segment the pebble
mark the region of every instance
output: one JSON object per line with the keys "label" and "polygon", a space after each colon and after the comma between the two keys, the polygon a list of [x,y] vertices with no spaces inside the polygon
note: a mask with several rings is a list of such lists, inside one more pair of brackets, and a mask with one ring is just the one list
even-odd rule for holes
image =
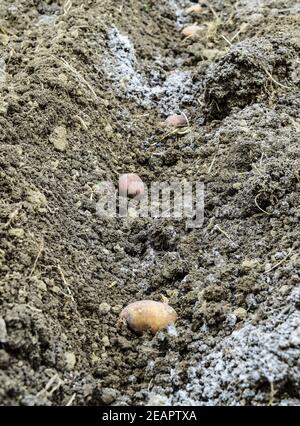
{"label": "pebble", "polygon": [[102,390],[101,399],[103,404],[108,405],[112,404],[115,400],[118,394],[118,393],[115,389],[111,388],[103,388]]}
{"label": "pebble", "polygon": [[102,339],[102,342],[104,347],[108,347],[110,346],[110,342],[108,336],[104,336]]}
{"label": "pebble", "polygon": [[65,352],[65,361],[66,369],[69,371],[73,370],[75,366],[76,362],[76,357],[74,353],[72,352]]}
{"label": "pebble", "polygon": [[47,291],[47,286],[45,282],[43,281],[37,281],[36,285],[38,289],[44,292],[45,291]]}
{"label": "pebble", "polygon": [[236,182],[232,184],[232,188],[236,190],[240,190],[242,187],[242,183],[240,182]]}
{"label": "pebble", "polygon": [[8,232],[9,235],[17,238],[22,238],[24,235],[24,229],[22,228],[11,228]]}
{"label": "pebble", "polygon": [[116,305],[112,307],[112,312],[116,314],[120,313],[122,309],[122,306],[120,305]]}
{"label": "pebble", "polygon": [[235,309],[233,312],[233,313],[238,319],[242,320],[246,319],[247,315],[247,313],[246,309],[240,307],[240,308]]}
{"label": "pebble", "polygon": [[91,356],[91,363],[94,365],[96,365],[100,363],[101,362],[101,358],[95,354],[93,353]]}
{"label": "pebble", "polygon": [[252,259],[250,260],[244,260],[242,263],[242,267],[245,269],[252,269],[256,267],[259,263],[257,259]]}
{"label": "pebble", "polygon": [[289,292],[290,288],[290,286],[286,285],[284,285],[279,288],[280,293],[285,294]]}
{"label": "pebble", "polygon": [[57,126],[53,131],[49,139],[52,144],[57,151],[64,152],[66,149],[68,144],[67,143],[67,131],[65,126]]}
{"label": "pebble", "polygon": [[111,308],[111,306],[105,302],[104,302],[99,305],[99,313],[103,315],[104,315],[110,312]]}
{"label": "pebble", "polygon": [[61,292],[61,291],[60,287],[59,287],[55,285],[51,288],[51,289],[53,293],[58,294],[62,293]]}

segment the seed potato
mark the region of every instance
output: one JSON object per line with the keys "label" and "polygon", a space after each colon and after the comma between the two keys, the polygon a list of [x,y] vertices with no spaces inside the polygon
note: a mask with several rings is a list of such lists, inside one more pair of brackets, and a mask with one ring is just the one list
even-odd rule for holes
{"label": "seed potato", "polygon": [[165,120],[165,124],[169,126],[176,127],[183,127],[188,125],[188,123],[186,118],[184,115],[174,114],[172,115],[171,115]]}
{"label": "seed potato", "polygon": [[126,320],[129,327],[134,331],[141,334],[149,329],[154,335],[161,329],[167,326],[175,323],[177,316],[175,310],[166,303],[158,302],[150,300],[143,300],[141,301],[133,302],[123,309],[120,315],[120,318]]}
{"label": "seed potato", "polygon": [[131,173],[129,174],[124,174],[119,177],[119,192],[121,195],[125,195],[129,197],[129,198],[133,198],[140,199],[144,194],[144,184],[142,180],[137,174]]}

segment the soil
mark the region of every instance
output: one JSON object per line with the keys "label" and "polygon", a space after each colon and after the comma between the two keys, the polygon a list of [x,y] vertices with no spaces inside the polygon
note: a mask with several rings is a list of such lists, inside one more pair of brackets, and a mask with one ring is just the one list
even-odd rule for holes
{"label": "soil", "polygon": [[[198,2],[185,0],[89,0],[83,1],[2,0],[0,6],[0,192],[1,239],[0,244],[0,404],[10,405],[300,405],[300,261],[299,250],[300,128],[299,3],[293,0],[212,0],[204,3],[201,15],[186,14],[184,9]],[[97,184],[103,180],[117,183],[119,173],[137,173],[146,183],[187,179],[205,183],[205,216],[202,228],[186,229],[185,220],[137,218],[107,219],[97,216]],[[117,321],[123,306],[140,299],[167,300],[177,313],[176,333],[163,330],[156,334],[137,335]],[[190,121],[187,131],[171,134],[160,124],[169,114],[184,112]],[[196,22],[201,28],[196,38],[183,38],[182,27]]]}

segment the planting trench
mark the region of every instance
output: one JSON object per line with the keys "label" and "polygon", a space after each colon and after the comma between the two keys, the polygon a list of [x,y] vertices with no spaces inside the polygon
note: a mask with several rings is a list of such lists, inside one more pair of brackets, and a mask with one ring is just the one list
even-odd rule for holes
{"label": "planting trench", "polygon": [[[0,232],[0,402],[6,405],[137,405],[299,405],[300,399],[299,189],[300,185],[299,114],[299,6],[294,0],[220,1],[203,2],[201,14],[186,14],[185,9],[198,2],[179,0],[71,1],[3,0],[0,5],[0,152],[1,171]],[[97,186],[102,180],[116,182],[120,173],[137,172],[145,182],[185,180],[205,183],[205,216],[202,228],[186,229],[185,220],[140,218],[105,219],[97,215]],[[117,321],[121,310],[128,303],[143,299],[166,301],[177,311],[176,333],[161,332],[139,336]],[[170,134],[161,122],[172,113],[184,113],[190,121],[184,132]],[[196,38],[184,38],[180,30],[194,22],[200,27]]]}

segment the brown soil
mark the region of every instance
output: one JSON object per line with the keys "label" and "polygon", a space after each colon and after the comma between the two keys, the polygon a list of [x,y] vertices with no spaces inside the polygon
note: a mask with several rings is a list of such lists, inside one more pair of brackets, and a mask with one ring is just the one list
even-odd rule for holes
{"label": "brown soil", "polygon": [[[175,15],[174,4],[183,9],[190,1],[143,0],[92,0],[82,1],[2,0],[0,6],[0,219],[0,403],[7,405],[41,405],[250,404],[297,404],[300,399],[299,299],[294,296],[299,280],[300,123],[299,14],[295,1],[211,1],[200,16]],[[96,186],[99,181],[110,180],[117,183],[118,175],[125,172],[138,173],[145,182],[184,179],[202,181],[205,185],[205,220],[202,228],[186,230],[184,221],[152,219],[105,220],[96,214]],[[210,360],[204,366],[206,373],[197,369],[200,362],[214,355],[233,332],[253,327],[258,331],[267,330],[276,344],[279,333],[272,319],[281,315],[293,315],[293,329],[286,329],[287,335],[296,336],[277,354],[284,366],[272,375],[263,372],[247,381],[246,392],[239,382],[214,376]],[[179,107],[189,116],[190,126],[188,134],[167,135],[160,123],[169,112],[159,104],[171,105],[176,94],[166,92],[163,99],[156,99],[122,87],[110,68],[113,46],[108,36],[116,28],[122,34],[127,35],[135,49],[139,72],[151,87],[166,80],[166,76],[177,69],[191,73],[192,85],[183,89]],[[162,331],[153,338],[149,332],[140,337],[118,323],[119,312],[127,303],[142,299],[165,300],[178,312],[177,337]],[[196,39],[182,39],[180,25],[196,22],[204,28]],[[205,384],[220,378],[219,389],[209,393]],[[231,359],[229,354],[224,368],[230,376]],[[244,352],[251,358],[251,351],[248,345]],[[199,375],[196,384],[192,371]]]}

